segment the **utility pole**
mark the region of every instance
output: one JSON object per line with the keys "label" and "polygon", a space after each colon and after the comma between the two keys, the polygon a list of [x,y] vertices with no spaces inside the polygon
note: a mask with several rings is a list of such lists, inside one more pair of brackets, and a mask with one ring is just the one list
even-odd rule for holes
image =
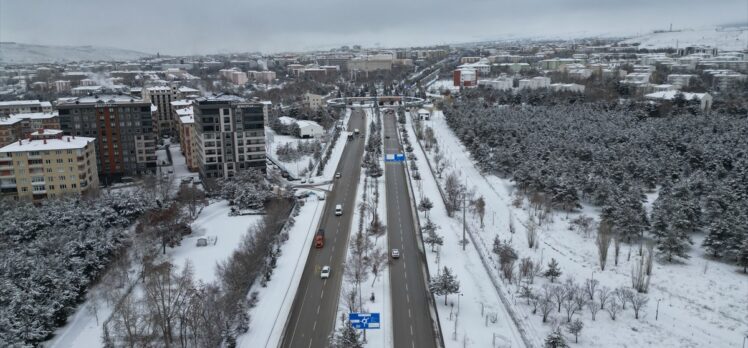
{"label": "utility pole", "polygon": [[466,214],[467,192],[467,187],[466,182],[467,184],[467,179],[465,176],[465,185],[463,189],[463,230],[462,247],[463,251],[465,250],[466,246]]}
{"label": "utility pole", "polygon": [[658,320],[659,308],[660,301],[663,299],[659,298],[657,301],[656,314],[656,320]]}

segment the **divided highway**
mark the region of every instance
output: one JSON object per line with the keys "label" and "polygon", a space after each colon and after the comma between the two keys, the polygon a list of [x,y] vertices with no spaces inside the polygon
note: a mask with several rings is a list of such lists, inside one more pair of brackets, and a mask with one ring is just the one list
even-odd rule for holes
{"label": "divided highway", "polygon": [[[424,270],[414,223],[404,163],[388,162],[385,166],[388,244],[390,249],[400,249],[400,259],[390,259],[390,279],[394,343],[394,347],[437,347],[437,340],[431,315],[430,295],[424,280]],[[384,154],[404,153],[397,134],[396,119],[394,115],[384,115],[383,119],[384,141]]]}
{"label": "divided highway", "polygon": [[[297,348],[329,347],[329,340],[336,318],[343,274],[343,264],[345,259],[360,172],[365,140],[365,115],[363,111],[354,109],[348,124],[348,130],[360,129],[362,135],[349,141],[343,136],[337,141],[347,141],[336,172],[341,173],[341,179],[336,179],[332,190],[328,195],[320,225],[325,231],[325,246],[320,249],[312,247],[293,304],[281,344],[282,347]],[[331,266],[332,270],[329,279],[320,279],[320,273],[322,266]],[[342,216],[335,216],[335,207],[338,203],[344,207]]]}

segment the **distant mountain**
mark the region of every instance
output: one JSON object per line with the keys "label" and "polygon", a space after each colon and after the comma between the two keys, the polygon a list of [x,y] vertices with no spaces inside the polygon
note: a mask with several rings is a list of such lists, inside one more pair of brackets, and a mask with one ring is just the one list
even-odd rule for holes
{"label": "distant mountain", "polygon": [[748,27],[744,26],[740,27],[735,26],[731,27],[718,27],[695,29],[686,29],[675,31],[661,31],[627,39],[620,42],[624,44],[640,43],[640,48],[653,49],[683,47],[690,46],[708,46],[715,47],[723,51],[736,51],[746,50],[748,43]]}
{"label": "distant mountain", "polygon": [[108,47],[92,46],[59,46],[37,45],[9,42],[0,42],[0,63],[15,64],[52,63],[56,62],[60,63],[78,61],[84,61],[117,60],[121,61],[137,59],[143,57],[150,56],[151,54],[135,51]]}

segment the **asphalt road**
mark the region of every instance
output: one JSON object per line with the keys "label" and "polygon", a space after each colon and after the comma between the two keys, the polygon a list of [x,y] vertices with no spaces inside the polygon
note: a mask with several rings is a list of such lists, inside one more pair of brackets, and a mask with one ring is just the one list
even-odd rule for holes
{"label": "asphalt road", "polygon": [[[434,329],[430,315],[429,293],[424,282],[424,275],[418,248],[418,241],[413,221],[414,217],[412,213],[404,163],[389,162],[385,164],[388,243],[390,250],[394,248],[399,249],[401,254],[399,259],[390,259],[390,277],[394,346],[398,348],[433,347],[437,347]],[[404,153],[397,134],[396,119],[394,115],[384,116],[384,154]]]}
{"label": "asphalt road", "polygon": [[[336,180],[331,193],[328,194],[320,226],[325,229],[325,246],[319,250],[312,246],[292,307],[289,320],[284,333],[281,347],[299,348],[327,347],[336,319],[346,251],[360,173],[365,140],[365,117],[363,111],[354,109],[349,121],[348,130],[361,129],[361,136],[349,141],[343,136],[338,140],[347,142],[336,171],[341,173],[341,178]],[[327,264],[332,267],[330,279],[320,279],[320,269]],[[343,204],[343,216],[335,216],[335,204]]]}

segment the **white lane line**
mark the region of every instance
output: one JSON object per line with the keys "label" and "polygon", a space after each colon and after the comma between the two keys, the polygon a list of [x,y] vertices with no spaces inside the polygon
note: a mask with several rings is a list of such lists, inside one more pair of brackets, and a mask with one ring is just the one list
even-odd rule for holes
{"label": "white lane line", "polygon": [[324,296],[324,290],[323,288],[321,292],[320,298],[321,300]]}
{"label": "white lane line", "polygon": [[308,347],[309,348],[311,348],[312,344],[312,340],[314,339],[310,339],[310,341]]}
{"label": "white lane line", "polygon": [[318,305],[317,309],[316,314],[319,314],[320,309],[320,305]]}
{"label": "white lane line", "polygon": [[409,318],[412,318],[411,311],[410,307],[408,310],[408,314]]}
{"label": "white lane line", "polygon": [[[410,295],[406,293],[406,300],[409,304],[410,303],[409,296]],[[406,283],[406,287],[407,289],[407,285]]]}
{"label": "white lane line", "polygon": [[316,326],[317,322],[315,319],[313,326],[313,331],[317,330],[316,329]]}

